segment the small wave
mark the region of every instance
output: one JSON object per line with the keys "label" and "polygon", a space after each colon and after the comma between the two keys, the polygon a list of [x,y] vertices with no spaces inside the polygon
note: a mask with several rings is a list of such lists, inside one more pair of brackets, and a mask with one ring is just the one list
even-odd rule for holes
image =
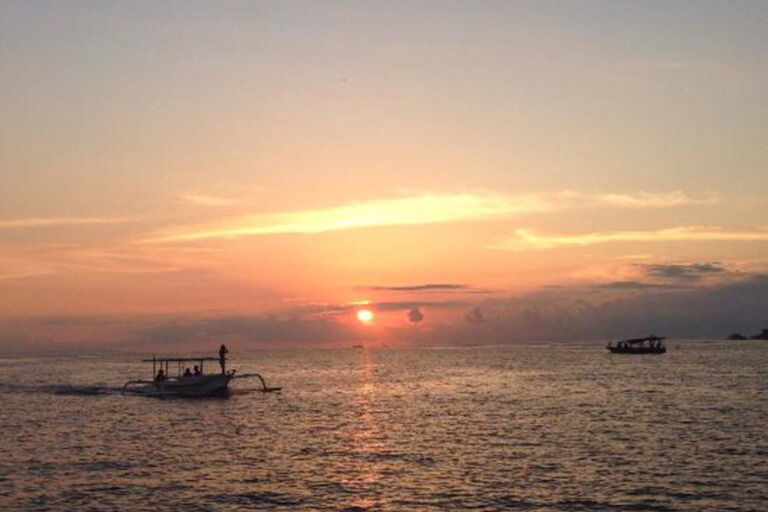
{"label": "small wave", "polygon": [[109,460],[106,461],[75,462],[71,464],[72,467],[83,471],[95,471],[118,470],[127,470],[132,468],[135,465],[126,461]]}
{"label": "small wave", "polygon": [[[228,391],[231,396],[237,395],[266,394],[273,392],[272,394],[279,394],[280,389],[276,389],[270,388],[266,391],[261,388],[236,388],[230,387]],[[274,393],[275,390],[278,393]]]}
{"label": "small wave", "polygon": [[319,483],[311,483],[307,486],[316,492],[321,492],[337,496],[348,496],[357,494],[357,490],[341,483],[333,482],[323,482]]}
{"label": "small wave", "polygon": [[16,357],[18,358],[10,357],[0,357],[0,364],[20,364],[35,363],[39,362],[39,358],[27,357]]}
{"label": "small wave", "polygon": [[109,395],[120,394],[122,390],[121,388],[117,388],[104,386],[57,386],[57,389],[54,394],[67,395]]}
{"label": "small wave", "polygon": [[207,497],[215,502],[226,504],[230,504],[261,507],[296,507],[304,504],[304,500],[299,497],[275,492],[246,492],[248,493],[228,494],[220,494]]}
{"label": "small wave", "polygon": [[499,496],[490,500],[494,508],[498,510],[533,510],[538,509],[542,506],[539,502],[522,499],[512,496]]}
{"label": "small wave", "polygon": [[68,385],[64,384],[54,385],[26,385],[7,383],[0,383],[0,393],[13,394],[19,393],[42,394],[69,395],[84,395],[88,396],[101,395],[111,395],[122,393],[122,388],[97,385]]}

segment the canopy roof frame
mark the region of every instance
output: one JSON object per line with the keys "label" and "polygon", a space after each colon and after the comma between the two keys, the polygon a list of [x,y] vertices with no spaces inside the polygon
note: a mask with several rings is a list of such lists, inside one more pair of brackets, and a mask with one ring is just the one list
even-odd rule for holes
{"label": "canopy roof frame", "polygon": [[153,366],[152,374],[154,379],[157,374],[157,364],[159,364],[161,369],[163,369],[166,379],[169,375],[169,363],[177,363],[177,375],[181,375],[182,371],[182,363],[189,362],[200,362],[200,372],[204,373],[204,361],[220,361],[220,358],[212,357],[175,358],[158,358],[153,355],[153,359],[143,359],[142,362],[151,362]]}
{"label": "canopy roof frame", "polygon": [[648,342],[662,341],[666,339],[665,337],[654,336],[650,336],[645,338],[629,339],[620,341],[620,343],[633,344],[638,344]]}
{"label": "canopy roof frame", "polygon": [[153,357],[152,359],[143,359],[142,362],[183,362],[206,361],[218,361],[221,359],[214,357],[203,357],[181,358],[157,358]]}

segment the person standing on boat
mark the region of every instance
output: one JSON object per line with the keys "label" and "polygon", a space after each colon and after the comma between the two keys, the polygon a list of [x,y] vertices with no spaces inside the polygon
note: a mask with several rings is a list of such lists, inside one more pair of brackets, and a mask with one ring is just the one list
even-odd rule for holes
{"label": "person standing on boat", "polygon": [[219,350],[219,361],[221,368],[222,374],[226,374],[226,355],[228,351],[227,347],[223,344],[222,344]]}

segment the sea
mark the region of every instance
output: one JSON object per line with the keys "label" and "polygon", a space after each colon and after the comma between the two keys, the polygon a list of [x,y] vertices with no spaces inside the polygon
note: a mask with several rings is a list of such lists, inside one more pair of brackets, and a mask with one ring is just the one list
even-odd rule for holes
{"label": "sea", "polygon": [[231,365],[241,373],[259,373],[281,392],[262,393],[257,379],[236,379],[229,397],[198,399],[162,398],[121,394],[125,380],[150,377],[151,367],[138,361],[148,353],[0,357],[0,511],[244,511],[249,510],[338,511],[768,511],[768,341],[671,342],[665,355],[613,355],[600,343],[525,343],[502,346],[230,350]]}

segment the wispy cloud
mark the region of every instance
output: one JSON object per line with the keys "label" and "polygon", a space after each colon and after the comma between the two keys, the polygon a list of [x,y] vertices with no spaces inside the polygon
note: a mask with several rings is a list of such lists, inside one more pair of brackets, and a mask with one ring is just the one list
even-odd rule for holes
{"label": "wispy cloud", "polygon": [[10,269],[5,273],[0,272],[0,280],[23,278],[59,273],[106,274],[154,274],[175,272],[179,270],[175,260],[171,262],[159,251],[138,251],[129,246],[108,247],[98,246],[83,246],[75,244],[49,244],[19,248],[8,245],[0,245],[0,268]]}
{"label": "wispy cloud", "polygon": [[677,290],[682,288],[678,285],[658,283],[651,283],[640,281],[629,280],[625,281],[617,281],[605,283],[598,285],[597,288],[609,290],[627,291],[650,290]]}
{"label": "wispy cloud", "polygon": [[437,292],[441,292],[462,291],[468,289],[468,286],[463,284],[437,283],[432,283],[428,284],[395,286],[377,286],[367,287],[366,289],[377,291],[410,292],[428,292],[432,291]]}
{"label": "wispy cloud", "polygon": [[718,262],[696,262],[692,263],[670,263],[636,264],[631,266],[630,270],[636,273],[633,278],[607,282],[595,286],[599,289],[617,291],[628,291],[679,290],[690,289],[695,287],[716,285],[742,279],[748,275],[731,269]]}
{"label": "wispy cloud", "polygon": [[411,310],[414,308],[419,308],[426,307],[434,309],[449,308],[453,308],[465,305],[467,301],[459,300],[452,300],[448,301],[404,301],[378,302],[370,304],[372,308],[378,311],[402,311]]}
{"label": "wispy cloud", "polygon": [[655,60],[653,61],[638,61],[632,62],[633,65],[644,68],[678,72],[687,71],[694,71],[709,73],[732,73],[736,70],[732,66],[726,63],[711,61],[702,61],[698,62],[678,60]]}
{"label": "wispy cloud", "polygon": [[353,314],[362,307],[378,312],[402,312],[411,313],[416,310],[423,314],[422,308],[436,309],[442,310],[462,307],[474,302],[462,300],[413,300],[391,301],[368,301],[368,300],[343,303],[314,302],[301,300],[297,301],[291,301],[292,306],[291,311],[294,315],[310,317],[342,317]]}
{"label": "wispy cloud", "polygon": [[507,196],[460,194],[456,195],[431,195],[371,201],[324,209],[243,216],[215,223],[187,227],[159,232],[145,241],[156,242],[190,241],[217,238],[236,238],[245,236],[279,234],[314,234],[340,230],[385,226],[429,224],[461,221],[490,219],[499,217],[552,211],[556,207],[540,196],[535,195]]}
{"label": "wispy cloud", "polygon": [[672,192],[655,193],[640,192],[634,195],[620,194],[605,194],[597,196],[597,202],[610,206],[626,208],[666,208],[691,205],[706,204],[712,204],[717,202],[721,199],[718,194],[712,192],[708,192],[696,195],[687,194],[681,191],[670,191]]}
{"label": "wispy cloud", "polygon": [[492,248],[514,251],[545,249],[573,246],[585,246],[615,242],[645,242],[694,241],[768,241],[768,230],[730,230],[714,227],[695,227],[679,227],[650,231],[632,231],[602,232],[572,235],[555,235],[541,234],[532,230],[522,229],[516,230],[511,238],[500,244],[492,246]]}
{"label": "wispy cloud", "polygon": [[7,273],[0,273],[0,281],[4,281],[34,277],[51,274],[55,271],[46,269],[47,270],[37,270],[23,271]]}
{"label": "wispy cloud", "polygon": [[651,264],[639,266],[645,270],[646,276],[667,279],[689,281],[698,281],[705,277],[713,275],[723,275],[730,271],[721,264],[716,262],[705,262],[703,263],[677,264]]}
{"label": "wispy cloud", "polygon": [[584,194],[565,191],[548,194],[531,194],[503,195],[488,193],[471,193],[446,195],[430,194],[390,199],[382,199],[320,209],[239,216],[210,223],[172,228],[156,232],[146,238],[144,242],[177,242],[276,234],[315,234],[348,229],[489,220],[541,213],[548,213],[570,209],[602,207],[625,208],[656,208],[716,202],[716,195],[692,196],[679,191],[656,194],[642,192],[634,195],[610,194]]}
{"label": "wispy cloud", "polygon": [[242,204],[242,201],[236,199],[224,197],[194,193],[186,193],[181,195],[181,199],[183,202],[199,206],[217,207],[232,206]]}
{"label": "wispy cloud", "polygon": [[117,217],[95,218],[59,217],[40,217],[36,218],[11,219],[0,220],[0,229],[16,229],[25,228],[48,227],[74,226],[83,225],[105,225],[137,222],[143,219],[136,217]]}

